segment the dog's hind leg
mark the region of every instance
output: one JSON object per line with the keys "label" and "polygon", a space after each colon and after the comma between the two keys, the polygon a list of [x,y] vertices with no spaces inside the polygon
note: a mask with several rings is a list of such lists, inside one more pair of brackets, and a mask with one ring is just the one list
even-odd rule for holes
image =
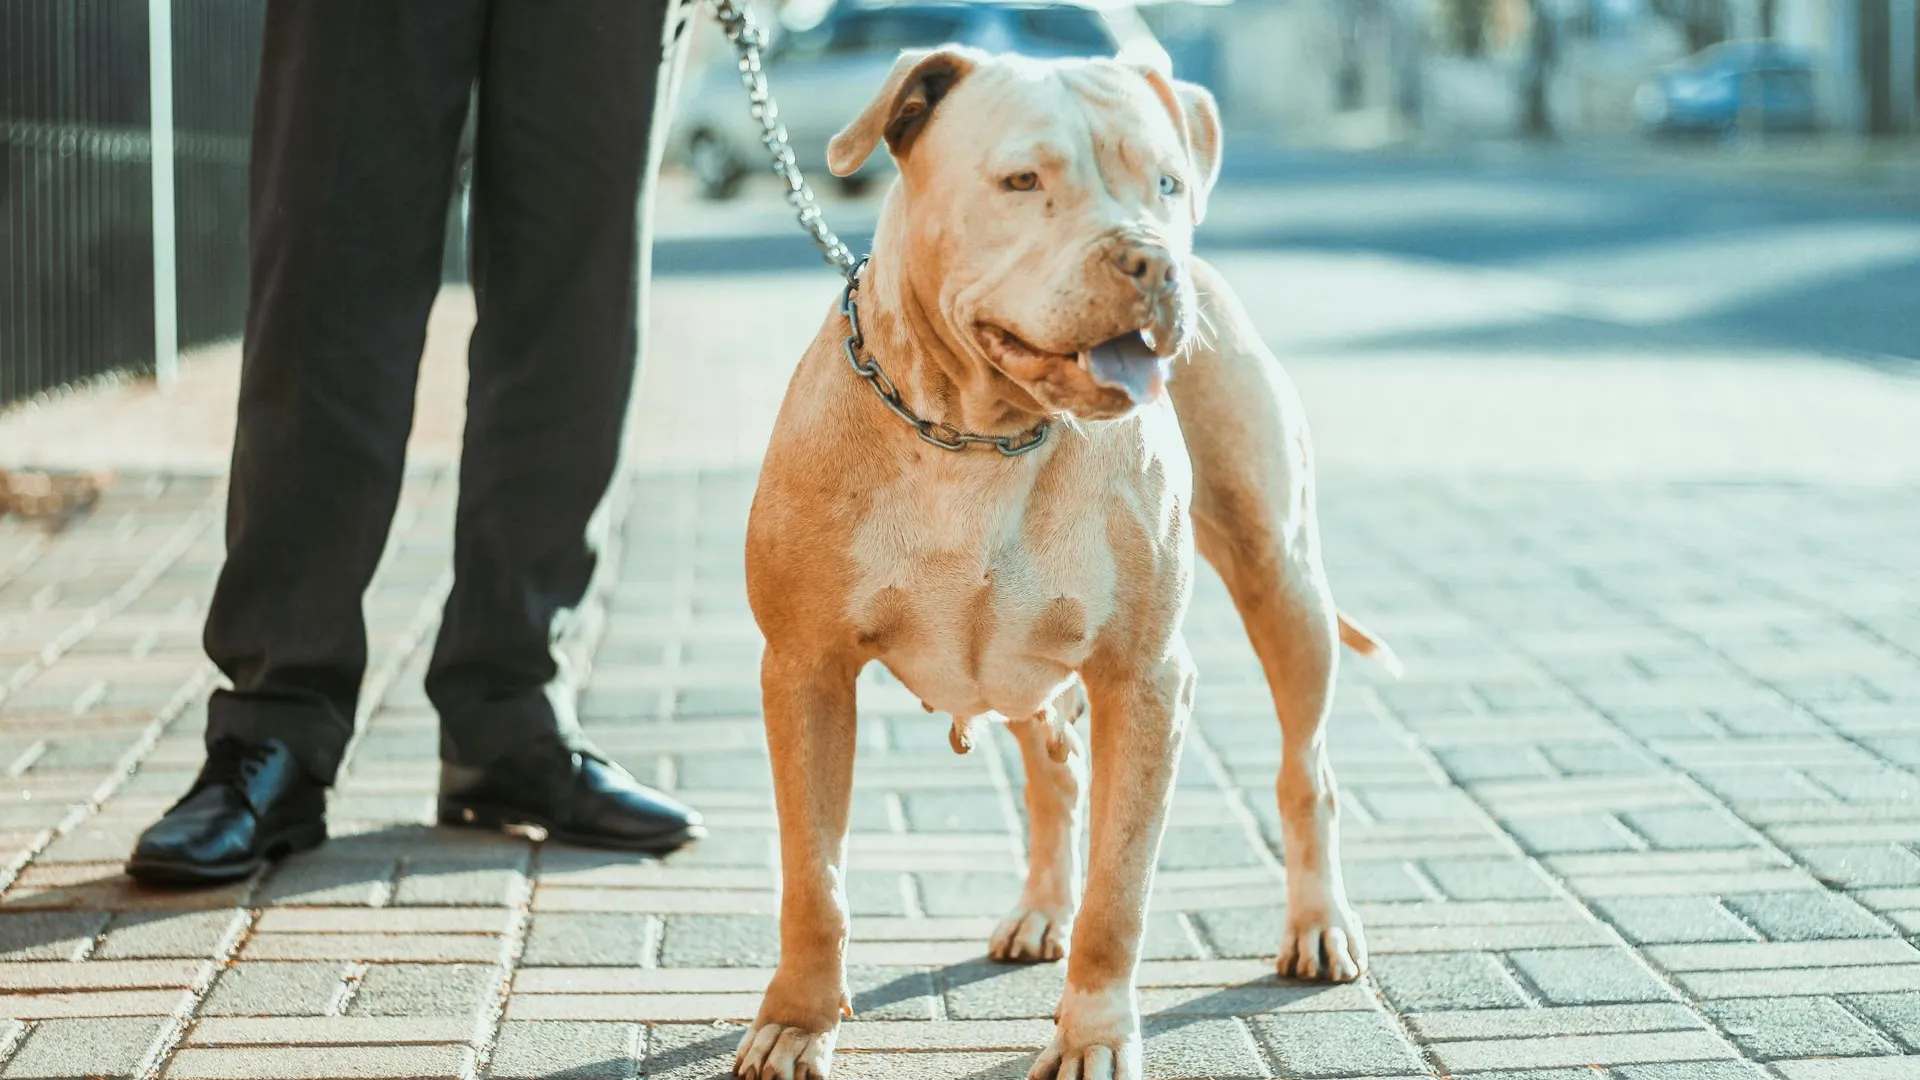
{"label": "dog's hind leg", "polygon": [[1178,371],[1169,385],[1195,468],[1194,520],[1199,551],[1224,579],[1266,674],[1282,728],[1284,755],[1277,785],[1287,883],[1287,911],[1278,964],[1281,975],[1349,981],[1366,968],[1362,929],[1346,898],[1339,857],[1338,798],[1324,737],[1338,657],[1340,620],[1322,563],[1314,499],[1311,450],[1303,409],[1292,385],[1257,335],[1236,297],[1213,268],[1196,259],[1194,267],[1211,331],[1207,345]]}
{"label": "dog's hind leg", "polygon": [[[1080,794],[1085,785],[1086,753],[1078,735],[1065,716],[1058,719],[1059,728],[1044,714],[1007,725],[1020,745],[1025,771],[1025,798],[1028,814],[1028,867],[1026,881],[1019,902],[994,930],[989,953],[994,960],[1017,962],[1054,961],[1066,955],[1080,892],[1078,855],[1081,820]],[[1081,692],[1077,684],[1055,706],[1055,710],[1077,708]],[[1054,755],[1058,740],[1065,740],[1065,752]]]}

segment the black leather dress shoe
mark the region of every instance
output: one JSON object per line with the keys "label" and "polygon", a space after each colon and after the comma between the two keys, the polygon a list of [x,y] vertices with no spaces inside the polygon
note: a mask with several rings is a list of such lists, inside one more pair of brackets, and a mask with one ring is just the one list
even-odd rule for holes
{"label": "black leather dress shoe", "polygon": [[193,885],[220,883],[244,878],[272,860],[319,846],[327,838],[325,788],[311,779],[283,742],[275,738],[257,746],[226,740],[210,748],[205,765],[189,792],[141,836],[126,867],[129,876],[150,884]]}
{"label": "black leather dress shoe", "polygon": [[706,835],[700,814],[670,797],[641,784],[624,769],[590,752],[556,750],[530,753],[483,767],[466,767],[443,763],[438,811],[442,825],[484,828],[531,824],[545,830],[552,839],[575,844],[664,855]]}

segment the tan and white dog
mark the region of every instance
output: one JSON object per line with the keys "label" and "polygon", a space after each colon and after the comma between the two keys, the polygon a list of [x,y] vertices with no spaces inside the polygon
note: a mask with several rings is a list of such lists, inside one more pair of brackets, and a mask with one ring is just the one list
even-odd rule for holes
{"label": "tan and white dog", "polygon": [[[974,722],[1006,721],[1022,747],[1031,835],[1027,885],[989,945],[997,960],[1069,960],[1055,1036],[1032,1068],[1033,1077],[1139,1078],[1142,1047],[1134,980],[1153,872],[1197,678],[1181,633],[1198,548],[1227,582],[1271,684],[1285,746],[1278,786],[1288,887],[1278,964],[1283,975],[1351,981],[1367,963],[1363,935],[1341,883],[1335,789],[1323,738],[1339,641],[1384,656],[1380,645],[1337,615],[1319,553],[1308,429],[1296,394],[1227,285],[1190,248],[1219,167],[1222,133],[1212,97],[1155,70],[1112,60],[1043,62],[948,48],[903,56],[871,105],[830,144],[831,167],[846,176],[885,141],[900,164],[857,295],[865,344],[919,416],[969,432],[1017,437],[1050,420],[1051,438],[1026,455],[933,447],[880,400],[846,362],[847,319],[834,312],[803,358],[786,395],[754,501],[746,552],[750,599],[767,644],[761,677],[784,863],[780,963],[734,1064],[742,1078],[827,1076],[839,1019],[850,1010],[844,970],[850,918],[845,886],[858,671],[879,660],[932,709],[953,714],[955,749],[967,751]],[[1072,723],[1090,705],[1092,840],[1084,904],[1075,863],[1086,753]]]}

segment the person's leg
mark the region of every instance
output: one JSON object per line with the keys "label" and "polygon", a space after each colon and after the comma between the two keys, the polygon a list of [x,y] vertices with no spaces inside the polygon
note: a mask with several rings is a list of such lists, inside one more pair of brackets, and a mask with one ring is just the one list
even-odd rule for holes
{"label": "person's leg", "polygon": [[400,486],[428,313],[436,293],[455,153],[479,58],[488,0],[270,0],[252,147],[252,273],[227,521],[227,557],[214,592],[204,637],[207,653],[233,684],[209,702],[206,762],[189,792],[141,836],[126,867],[148,883],[200,884],[244,878],[267,861],[325,840],[325,787],[333,782],[351,731],[368,652],[361,600],[386,541]]}
{"label": "person's leg", "polygon": [[635,373],[644,307],[646,200],[664,137],[685,9],[671,0],[494,0],[481,77],[472,249],[478,324],[471,346],[467,428],[461,469],[453,586],[427,680],[428,691],[442,718],[442,756],[451,765],[478,769],[538,747],[582,749],[573,700],[554,648],[562,621],[582,600],[597,562],[589,525],[615,473]]}
{"label": "person's leg", "polygon": [[252,163],[252,278],[227,524],[227,553],[205,630],[206,651],[234,685],[210,702],[207,743],[284,741],[314,781],[330,784],[349,736],[368,653],[361,600],[384,546],[400,487],[428,314],[438,288],[455,153],[481,51],[488,0],[272,0],[268,6]]}

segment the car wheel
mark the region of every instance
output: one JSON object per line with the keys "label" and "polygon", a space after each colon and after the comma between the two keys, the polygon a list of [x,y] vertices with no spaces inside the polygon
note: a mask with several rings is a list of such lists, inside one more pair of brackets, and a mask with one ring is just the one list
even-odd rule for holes
{"label": "car wheel", "polygon": [[689,165],[698,183],[702,197],[714,201],[725,201],[735,196],[744,177],[744,173],[718,138],[705,131],[692,136],[689,143]]}

